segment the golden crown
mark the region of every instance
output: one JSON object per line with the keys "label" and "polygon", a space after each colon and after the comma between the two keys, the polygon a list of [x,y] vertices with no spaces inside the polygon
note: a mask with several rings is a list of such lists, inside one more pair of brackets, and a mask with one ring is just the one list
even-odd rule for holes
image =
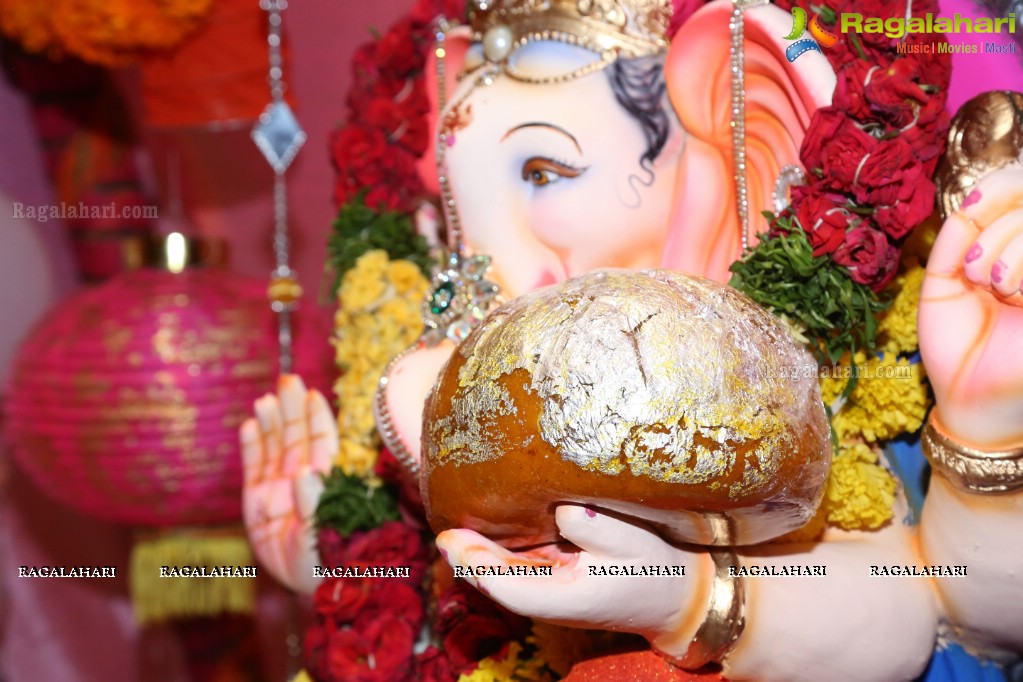
{"label": "golden crown", "polygon": [[671,0],[472,0],[470,12],[470,20],[476,40],[482,41],[486,58],[491,62],[502,62],[516,49],[532,41],[554,40],[585,48],[602,56],[595,68],[605,66],[618,57],[631,58],[654,55],[663,51],[668,46],[667,33],[672,13]]}

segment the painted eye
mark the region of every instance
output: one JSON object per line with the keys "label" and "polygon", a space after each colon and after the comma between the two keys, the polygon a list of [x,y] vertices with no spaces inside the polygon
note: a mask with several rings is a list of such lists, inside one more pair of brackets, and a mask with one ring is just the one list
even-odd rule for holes
{"label": "painted eye", "polygon": [[523,180],[536,187],[540,187],[556,183],[565,178],[575,178],[582,174],[587,168],[577,168],[568,164],[542,157],[532,157],[523,164],[521,175]]}

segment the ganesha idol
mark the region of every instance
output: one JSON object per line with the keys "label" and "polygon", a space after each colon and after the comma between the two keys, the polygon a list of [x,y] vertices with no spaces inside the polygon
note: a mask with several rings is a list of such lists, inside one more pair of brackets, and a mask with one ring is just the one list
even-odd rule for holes
{"label": "ganesha idol", "polygon": [[[1023,652],[1023,254],[1023,170],[1018,154],[965,185],[932,250],[920,304],[919,343],[937,402],[922,435],[933,470],[919,525],[911,526],[902,492],[896,493],[894,520],[871,532],[828,528],[814,542],[780,543],[777,537],[806,522],[819,502],[832,447],[816,381],[775,383],[780,370],[814,363],[776,320],[724,286],[730,266],[768,227],[760,212],[775,207],[815,110],[830,103],[836,77],[819,51],[786,60],[791,15],[765,3],[715,1],[694,11],[676,7],[678,30],[668,39],[673,7],[659,0],[495,0],[474,5],[471,27],[450,29],[439,42],[434,65],[436,143],[423,167],[441,199],[447,243],[453,269],[473,276],[447,281],[446,298],[499,290],[505,304],[486,317],[470,303],[453,314],[435,299],[423,341],[391,362],[378,394],[378,426],[388,446],[420,481],[441,554],[454,566],[545,565],[549,576],[471,576],[472,584],[512,611],[556,624],[637,633],[671,663],[688,670],[716,663],[733,680],[911,680],[923,674],[936,651],[956,641],[980,659],[1007,662]],[[265,397],[241,433],[247,460],[246,515],[274,520],[249,526],[257,554],[281,581],[302,592],[316,587],[310,517],[338,437],[325,400],[286,377],[277,396]],[[823,575],[793,580],[735,574],[737,565],[823,566]],[[947,578],[883,578],[877,568],[959,566],[963,574]],[[731,449],[740,469],[695,476],[701,463]],[[628,579],[615,575],[622,566],[683,566],[685,571]],[[1018,97],[996,133],[1019,142],[1023,130]],[[656,476],[635,466],[641,458],[667,467]],[[694,475],[675,486],[666,469]]]}

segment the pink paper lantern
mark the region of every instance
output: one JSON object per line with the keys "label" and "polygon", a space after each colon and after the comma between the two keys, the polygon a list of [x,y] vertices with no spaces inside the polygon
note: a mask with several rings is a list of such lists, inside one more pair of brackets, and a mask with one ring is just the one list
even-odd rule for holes
{"label": "pink paper lantern", "polygon": [[[24,342],[16,358],[9,392],[7,428],[16,460],[47,494],[75,509],[100,518],[133,525],[170,526],[227,523],[239,521],[242,474],[237,431],[256,398],[272,388],[277,371],[276,326],[266,298],[266,282],[240,277],[219,269],[188,269],[178,275],[162,270],[142,269],[125,273],[60,303]],[[326,332],[318,335],[300,315],[295,340],[314,350],[312,365],[325,366],[330,352]]]}

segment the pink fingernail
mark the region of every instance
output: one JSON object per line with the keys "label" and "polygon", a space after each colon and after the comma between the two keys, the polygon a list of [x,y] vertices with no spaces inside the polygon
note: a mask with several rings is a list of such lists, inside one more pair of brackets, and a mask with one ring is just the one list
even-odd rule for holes
{"label": "pink fingernail", "polygon": [[983,250],[979,243],[974,243],[969,250],[965,257],[965,262],[970,263],[978,259],[983,253]]}
{"label": "pink fingernail", "polygon": [[1003,280],[1007,269],[1007,264],[1000,260],[997,260],[992,269],[991,277],[994,282],[999,283]]}
{"label": "pink fingernail", "polygon": [[982,197],[980,190],[975,189],[965,198],[961,205],[962,209],[968,207],[980,201]]}
{"label": "pink fingernail", "polygon": [[591,518],[595,518],[598,514],[593,510],[589,508],[586,508],[586,515]]}
{"label": "pink fingernail", "polygon": [[449,135],[448,133],[446,140],[448,148],[449,147],[453,147],[455,143],[455,137],[454,133],[450,133]]}

